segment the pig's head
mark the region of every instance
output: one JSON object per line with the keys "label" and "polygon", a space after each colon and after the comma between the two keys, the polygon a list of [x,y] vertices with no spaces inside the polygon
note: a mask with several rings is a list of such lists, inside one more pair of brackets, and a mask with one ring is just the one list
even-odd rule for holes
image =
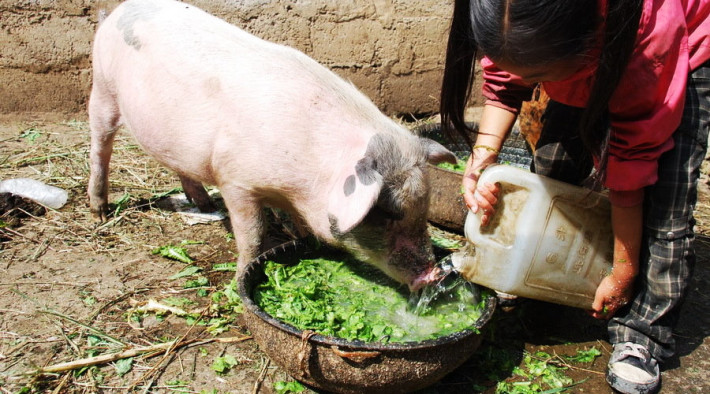
{"label": "pig's head", "polygon": [[431,242],[427,230],[427,215],[429,200],[429,184],[425,163],[456,162],[456,157],[442,145],[432,140],[409,135],[376,134],[369,140],[365,154],[352,165],[341,169],[329,196],[329,217],[331,233],[338,243],[359,258],[379,268],[389,276],[415,290],[435,279],[434,258]]}

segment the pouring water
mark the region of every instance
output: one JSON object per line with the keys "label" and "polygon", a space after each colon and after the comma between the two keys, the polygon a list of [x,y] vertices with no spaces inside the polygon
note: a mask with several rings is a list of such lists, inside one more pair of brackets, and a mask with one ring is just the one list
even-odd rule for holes
{"label": "pouring water", "polygon": [[411,293],[408,300],[408,310],[417,315],[423,315],[433,308],[438,308],[437,311],[441,312],[440,308],[455,308],[460,312],[464,310],[466,306],[478,303],[481,299],[479,287],[465,280],[454,267],[449,255],[437,263],[440,271],[438,280],[420,289],[419,291]]}

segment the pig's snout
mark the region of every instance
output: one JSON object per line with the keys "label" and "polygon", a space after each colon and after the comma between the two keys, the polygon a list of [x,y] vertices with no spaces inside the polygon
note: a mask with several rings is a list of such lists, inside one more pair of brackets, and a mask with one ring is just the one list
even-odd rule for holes
{"label": "pig's snout", "polygon": [[412,281],[408,284],[410,292],[415,292],[428,285],[439,281],[444,273],[440,267],[436,267],[432,264],[431,268],[424,271],[419,275],[412,279]]}

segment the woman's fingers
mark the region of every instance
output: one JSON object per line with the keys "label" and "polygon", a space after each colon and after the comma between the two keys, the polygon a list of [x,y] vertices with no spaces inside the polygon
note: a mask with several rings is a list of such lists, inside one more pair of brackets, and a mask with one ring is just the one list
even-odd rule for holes
{"label": "woman's fingers", "polygon": [[466,204],[473,213],[477,213],[482,210],[481,225],[486,226],[495,212],[495,206],[498,201],[498,197],[499,187],[495,184],[485,183],[487,184],[477,184],[474,192],[466,188],[464,192],[464,200]]}

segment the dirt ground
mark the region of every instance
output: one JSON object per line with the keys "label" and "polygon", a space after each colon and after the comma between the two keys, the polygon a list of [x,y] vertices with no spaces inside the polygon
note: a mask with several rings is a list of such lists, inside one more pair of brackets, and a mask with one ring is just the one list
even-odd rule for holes
{"label": "dirt ground", "polygon": [[[189,226],[176,212],[161,206],[156,197],[180,186],[177,177],[145,156],[126,132],[118,136],[112,166],[110,201],[120,201],[117,212],[106,225],[96,227],[90,217],[86,195],[89,135],[85,116],[46,115],[0,116],[0,179],[30,177],[64,189],[69,192],[69,201],[62,209],[43,212],[26,203],[4,217],[0,231],[0,392],[103,392],[276,393],[275,383],[294,380],[265,356],[239,323],[238,312],[216,309],[214,293],[224,292],[232,277],[232,272],[215,270],[215,264],[234,262],[237,254],[226,220]],[[584,311],[530,300],[509,313],[498,310],[484,333],[484,343],[473,357],[424,393],[494,393],[496,381],[522,381],[513,368],[526,365],[525,356],[539,352],[555,356],[575,384],[565,392],[610,393],[603,376],[610,349],[604,324],[586,315]],[[664,367],[662,393],[710,393],[710,209],[707,187],[703,187],[698,207],[698,260],[694,277],[676,334],[679,355]],[[154,346],[178,338],[184,340],[178,349],[134,357],[128,369],[123,358],[91,367],[66,369],[43,375],[36,374],[36,369],[138,346]],[[188,278],[172,278],[187,265],[152,253],[157,247],[182,244],[207,281],[186,289]],[[163,306],[172,305],[205,319],[229,316],[230,320],[192,327],[185,315],[150,311],[151,300]],[[593,362],[582,364],[562,363],[559,356],[594,347],[602,352]],[[289,238],[275,219],[270,230],[270,242],[274,245]],[[218,374],[220,359],[232,366]],[[492,358],[504,361],[491,371]]]}

